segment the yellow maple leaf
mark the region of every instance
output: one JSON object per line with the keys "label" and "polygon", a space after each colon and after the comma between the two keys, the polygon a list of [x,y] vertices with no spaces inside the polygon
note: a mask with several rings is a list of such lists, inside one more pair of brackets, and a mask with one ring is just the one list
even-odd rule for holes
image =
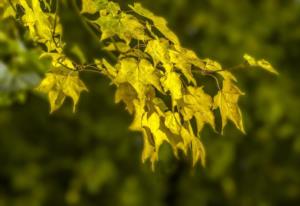
{"label": "yellow maple leaf", "polygon": [[[143,127],[149,133],[147,133],[149,137],[147,137],[153,140],[152,146],[153,145],[154,149],[150,152],[154,154],[149,154],[146,156],[152,156],[153,160],[154,160],[153,164],[158,160],[158,156],[159,150],[163,142],[169,142],[168,138],[166,134],[162,129],[161,131],[161,120],[159,115],[155,112],[151,113],[145,113],[143,116],[142,123]],[[153,167],[154,169],[154,164]],[[149,132],[150,130],[150,134]]]}
{"label": "yellow maple leaf", "polygon": [[175,67],[179,69],[181,71],[188,81],[188,82],[192,82],[195,85],[197,85],[196,79],[194,77],[192,73],[192,64],[190,63],[190,59],[187,58],[183,53],[173,50],[169,50],[170,61],[174,64],[175,64]]}
{"label": "yellow maple leaf", "polygon": [[184,143],[184,147],[183,150],[187,155],[187,151],[190,149],[192,153],[193,166],[195,166],[198,161],[200,161],[202,166],[205,166],[205,159],[206,155],[204,147],[200,140],[193,134],[192,130],[190,125],[189,124],[188,128],[184,127],[182,127],[181,131],[181,135],[183,139]]}
{"label": "yellow maple leaf", "polygon": [[150,11],[146,9],[139,3],[136,3],[132,6],[130,6],[131,9],[138,14],[146,18],[151,20],[156,28],[168,39],[175,44],[179,45],[180,43],[178,37],[169,29],[167,25],[167,21],[163,18],[155,15]]}
{"label": "yellow maple leaf", "polygon": [[73,101],[73,109],[74,113],[77,105],[79,100],[80,94],[83,91],[87,91],[87,89],[84,83],[79,79],[78,75],[64,75],[51,73],[47,73],[45,78],[44,78],[36,89],[41,92],[44,93],[48,94],[48,98],[50,103],[51,111],[51,113],[55,111],[61,107],[64,101],[66,96],[70,97]]}
{"label": "yellow maple leaf", "polygon": [[185,121],[188,121],[195,117],[197,125],[197,132],[200,133],[205,123],[211,124],[212,128],[215,128],[215,120],[214,115],[212,111],[213,102],[211,96],[205,93],[203,89],[204,88],[198,87],[200,88],[190,86],[187,88],[187,92],[188,93],[184,94],[182,103],[180,105],[181,111]]}
{"label": "yellow maple leaf", "polygon": [[166,74],[167,75],[161,78],[161,82],[165,91],[170,91],[172,99],[173,105],[174,107],[176,104],[177,100],[181,99],[183,95],[182,90],[182,82],[178,73],[174,72],[170,72]]}
{"label": "yellow maple leaf", "polygon": [[177,135],[179,135],[181,130],[181,119],[179,113],[175,112],[175,113],[169,111],[165,113],[165,122],[164,122],[166,127],[173,133]]}
{"label": "yellow maple leaf", "polygon": [[161,91],[162,91],[159,74],[149,61],[144,59],[139,62],[136,59],[132,58],[125,58],[127,59],[122,59],[119,64],[119,68],[118,73],[115,79],[114,80],[115,83],[119,84],[128,82],[136,91],[138,95],[139,99],[144,99],[146,95],[147,88],[148,84],[153,86],[157,89]]}
{"label": "yellow maple leaf", "polygon": [[219,108],[220,110],[222,121],[222,133],[224,129],[229,119],[230,120],[234,123],[236,127],[244,133],[245,133],[244,127],[243,124],[242,115],[239,107],[238,104],[239,97],[244,94],[231,80],[225,79],[223,82],[223,87],[214,98],[214,109],[215,109]]}
{"label": "yellow maple leaf", "polygon": [[[56,49],[56,45],[54,42],[54,38],[52,38],[52,34],[54,15],[52,14],[48,14],[50,15],[45,14],[40,6],[40,4],[39,0],[32,0],[30,5],[26,0],[19,0],[19,4],[24,8],[25,12],[22,18],[24,25],[28,27],[31,37],[36,41],[44,44],[48,47],[48,51],[50,51],[54,49]],[[60,32],[57,29],[56,32]]]}
{"label": "yellow maple leaf", "polygon": [[145,52],[149,54],[152,58],[155,66],[159,63],[163,63],[164,66],[170,64],[169,50],[169,45],[168,41],[161,39],[157,39],[149,41],[145,50]]}
{"label": "yellow maple leaf", "polygon": [[118,87],[115,94],[115,103],[118,103],[122,101],[126,104],[126,108],[129,112],[131,115],[134,111],[134,103],[133,103],[136,98],[137,100],[137,94],[133,87],[128,83],[123,83],[118,86]]}

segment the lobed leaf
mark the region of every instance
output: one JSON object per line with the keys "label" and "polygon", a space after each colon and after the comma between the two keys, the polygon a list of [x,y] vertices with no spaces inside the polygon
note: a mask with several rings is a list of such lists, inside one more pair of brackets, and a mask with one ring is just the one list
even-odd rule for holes
{"label": "lobed leaf", "polygon": [[79,78],[78,74],[70,74],[66,76],[64,75],[52,73],[48,73],[37,88],[38,91],[48,94],[48,98],[50,103],[51,110],[51,114],[52,113],[57,110],[61,107],[66,97],[70,97],[73,101],[73,112],[77,111],[76,110],[76,107],[78,103],[80,95],[82,91],[88,91],[85,85]]}

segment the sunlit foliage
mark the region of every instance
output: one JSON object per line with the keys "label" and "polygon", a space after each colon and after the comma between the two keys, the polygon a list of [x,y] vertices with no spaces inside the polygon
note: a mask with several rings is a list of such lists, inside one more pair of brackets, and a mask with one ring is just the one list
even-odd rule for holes
{"label": "sunlit foliage", "polygon": [[[2,2],[1,6],[4,12],[1,18],[15,18],[20,21],[22,25],[28,29],[28,33],[32,41],[43,47],[41,58],[51,59],[52,66],[36,90],[47,94],[49,99],[51,112],[55,111],[61,107],[67,96],[73,100],[73,108],[75,112],[81,92],[88,90],[78,74],[82,72],[93,72],[102,74],[110,79],[116,90],[115,101],[124,103],[128,112],[135,117],[129,129],[143,133],[144,139],[144,148],[141,161],[151,160],[153,169],[158,158],[159,150],[164,141],[170,144],[176,157],[182,152],[186,155],[191,153],[193,166],[200,162],[204,167],[205,163],[205,150],[200,138],[203,127],[206,123],[217,132],[216,120],[217,116],[215,110],[218,110],[221,117],[221,133],[230,120],[241,132],[245,133],[241,112],[237,102],[244,93],[238,87],[236,78],[230,69],[224,68],[216,61],[206,58],[199,58],[195,52],[181,46],[179,39],[168,27],[165,19],[154,14],[138,3],[129,6],[126,10],[122,10],[118,4],[108,0],[88,1],[83,1],[78,6],[74,0],[55,1],[23,0]],[[248,55],[244,55],[245,62],[238,68],[258,67],[277,74],[276,70],[265,60],[256,60]],[[70,35],[65,32],[78,24],[89,38],[86,45],[94,45],[89,49],[77,43],[78,37]],[[205,82],[199,81],[200,77],[215,80],[215,90],[213,94],[207,92]],[[63,13],[65,9],[71,9],[78,19],[71,19]],[[97,55],[90,55],[88,50],[92,51]],[[70,24],[76,20],[76,25]]]}

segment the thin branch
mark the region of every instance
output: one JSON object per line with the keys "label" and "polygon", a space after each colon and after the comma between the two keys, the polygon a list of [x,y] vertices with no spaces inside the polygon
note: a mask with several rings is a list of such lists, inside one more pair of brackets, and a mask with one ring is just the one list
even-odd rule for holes
{"label": "thin branch", "polygon": [[243,62],[242,64],[237,65],[233,67],[226,69],[227,70],[232,70],[241,69],[245,67],[246,66]]}
{"label": "thin branch", "polygon": [[217,77],[212,74],[207,75],[210,76],[214,79],[215,79],[217,86],[219,91],[221,91],[221,89],[219,81]]}

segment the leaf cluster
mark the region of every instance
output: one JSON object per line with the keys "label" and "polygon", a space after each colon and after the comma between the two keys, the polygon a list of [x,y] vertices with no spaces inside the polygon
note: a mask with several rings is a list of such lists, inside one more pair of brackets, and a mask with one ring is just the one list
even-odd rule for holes
{"label": "leaf cluster", "polygon": [[[195,52],[181,46],[179,39],[168,27],[165,19],[154,14],[138,3],[129,6],[129,10],[123,11],[117,3],[106,0],[91,0],[83,1],[78,5],[72,0],[53,1],[26,0],[4,1],[3,6],[6,10],[4,18],[10,17],[19,18],[20,22],[26,27],[31,38],[35,43],[43,46],[44,50],[40,58],[49,58],[53,64],[48,73],[36,89],[47,94],[52,112],[60,108],[68,96],[74,101],[74,112],[82,91],[87,91],[85,84],[79,77],[79,73],[92,71],[108,77],[116,88],[115,99],[116,103],[123,102],[128,112],[135,117],[129,129],[143,133],[144,147],[142,155],[142,161],[150,160],[154,169],[155,163],[159,158],[159,150],[162,144],[166,142],[171,145],[175,156],[179,157],[180,152],[186,155],[191,154],[193,165],[200,163],[205,166],[205,150],[200,138],[204,125],[208,124],[216,131],[216,109],[220,114],[222,122],[222,133],[229,120],[241,131],[245,132],[240,109],[238,105],[239,98],[244,94],[237,85],[237,80],[230,69],[226,69],[214,60],[199,58]],[[67,35],[68,26],[75,26],[70,24],[73,20],[63,12],[69,8],[74,14],[78,25],[89,37],[87,44],[97,44],[92,50],[99,51],[100,55],[91,57],[82,45],[75,44],[78,40],[73,36]],[[250,66],[259,67],[273,73],[277,73],[271,65],[265,60],[256,60],[248,55],[244,55],[245,61],[240,68],[246,68]],[[206,84],[198,77],[214,79],[218,91],[211,95],[206,92]],[[21,9],[22,14],[19,13],[17,8]]]}

